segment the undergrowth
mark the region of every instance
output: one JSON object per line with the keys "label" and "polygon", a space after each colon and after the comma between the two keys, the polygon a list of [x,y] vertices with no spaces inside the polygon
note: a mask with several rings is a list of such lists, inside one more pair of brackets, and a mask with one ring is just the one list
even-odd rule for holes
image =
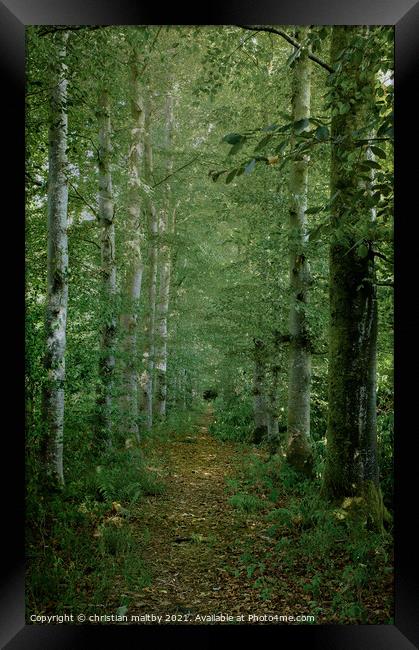
{"label": "undergrowth", "polygon": [[149,571],[142,558],[142,550],[147,541],[147,530],[139,531],[135,519],[136,507],[144,497],[161,495],[165,489],[163,458],[154,449],[155,443],[193,435],[197,431],[202,413],[202,405],[187,412],[171,411],[163,423],[156,421],[150,433],[142,426],[140,446],[131,438],[118,435],[112,448],[97,452],[92,464],[92,445],[89,422],[86,418],[80,417],[77,424],[68,417],[69,426],[66,431],[67,455],[73,459],[70,470],[65,477],[65,488],[60,492],[47,494],[41,490],[42,481],[36,470],[39,466],[35,453],[27,459],[27,492],[26,529],[27,567],[26,592],[28,621],[31,614],[54,614],[62,612],[104,613],[129,605],[127,592],[137,591],[151,582]]}
{"label": "undergrowth", "polygon": [[34,474],[35,463],[29,463],[27,477],[26,545],[27,549],[27,616],[34,614],[52,614],[69,612],[98,613],[115,610],[126,603],[125,591],[139,590],[150,583],[151,577],[142,559],[142,549],[148,531],[142,531],[141,538],[135,528],[135,506],[145,495],[160,495],[165,489],[162,473],[151,453],[136,446],[111,448],[99,456],[96,463],[90,467],[80,460],[74,472],[66,478],[66,485],[61,493],[45,494],[35,488],[42,483]]}
{"label": "undergrowth", "polygon": [[303,602],[308,612],[315,615],[317,623],[371,623],[380,624],[392,622],[392,540],[390,532],[379,534],[369,530],[366,521],[354,515],[354,499],[346,499],[339,507],[333,506],[320,495],[320,478],[313,481],[303,480],[285,464],[280,453],[272,456],[260,452],[249,455],[245,464],[242,458],[235,478],[227,481],[227,489],[231,495],[229,501],[242,515],[245,521],[258,529],[259,533],[242,554],[237,572],[246,575],[263,600],[269,601],[273,594],[287,591],[287,575],[300,586],[299,593],[295,593],[295,606],[301,608]]}
{"label": "undergrowth", "polygon": [[143,436],[147,438],[151,435],[153,439],[164,441],[175,438],[184,436],[186,431],[188,435],[196,433],[202,417],[203,405],[199,403],[187,410],[173,410],[168,412],[165,420],[154,422],[152,433],[145,431]]}
{"label": "undergrowth", "polygon": [[243,398],[238,398],[227,402],[221,397],[214,399],[214,417],[209,427],[209,433],[221,441],[250,442],[254,425],[253,410],[251,400]]}

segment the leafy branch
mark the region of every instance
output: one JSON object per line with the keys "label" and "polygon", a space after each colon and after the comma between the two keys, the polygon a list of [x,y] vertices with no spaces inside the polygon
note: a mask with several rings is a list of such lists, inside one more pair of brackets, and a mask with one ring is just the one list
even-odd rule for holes
{"label": "leafy branch", "polygon": [[152,190],[176,174],[180,171],[187,167],[197,160],[199,158],[200,154],[199,154],[182,166],[175,170],[152,186]]}
{"label": "leafy branch", "polygon": [[94,208],[79,191],[75,185],[69,181],[68,182],[69,184],[72,189],[75,193],[76,197],[77,198],[84,203],[87,208],[88,206],[96,218],[98,218],[98,214],[97,209]]}
{"label": "leafy branch", "polygon": [[[235,25],[237,27],[241,27],[242,29],[251,30],[255,32],[258,31],[266,32],[278,35],[285,39],[289,43],[299,50],[302,48],[302,44],[282,30],[269,26],[257,26]],[[308,56],[311,60],[319,65],[330,73],[334,72],[334,69],[327,63],[309,51]]]}

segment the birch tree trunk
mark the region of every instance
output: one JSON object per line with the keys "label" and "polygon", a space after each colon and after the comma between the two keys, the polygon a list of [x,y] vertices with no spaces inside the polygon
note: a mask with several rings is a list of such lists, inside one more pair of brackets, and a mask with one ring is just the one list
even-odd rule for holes
{"label": "birch tree trunk", "polygon": [[[356,495],[364,499],[368,516],[378,530],[382,528],[384,510],[380,488],[376,446],[376,371],[377,305],[374,281],[374,257],[371,250],[357,244],[357,225],[370,211],[363,203],[359,180],[359,164],[368,157],[368,153],[356,147],[353,131],[367,126],[367,119],[374,102],[374,77],[366,64],[367,40],[364,27],[334,27],[332,34],[332,60],[335,66],[338,62],[342,65],[335,91],[338,97],[358,97],[348,113],[334,113],[332,120],[332,139],[339,137],[339,143],[332,145],[331,194],[339,193],[334,205],[333,216],[334,235],[330,249],[330,281],[329,408],[327,436],[327,454],[324,481],[325,492],[333,500]],[[348,58],[339,57],[344,50],[350,51],[354,36],[363,46],[363,72],[360,76],[361,65],[353,66]],[[349,155],[356,151],[357,155]]]}
{"label": "birch tree trunk", "polygon": [[139,304],[141,292],[143,270],[142,251],[144,236],[144,229],[141,216],[140,182],[141,165],[143,160],[144,138],[144,110],[139,77],[139,69],[138,54],[134,51],[130,65],[131,87],[131,139],[128,160],[128,206],[126,228],[128,235],[126,246],[128,263],[123,292],[124,312],[121,316],[121,328],[123,332],[123,397],[122,401],[123,411],[122,415],[125,433],[135,437],[139,443],[140,438],[138,420],[137,329]]}
{"label": "birch tree trunk", "polygon": [[97,402],[98,407],[96,440],[100,443],[111,444],[112,418],[112,400],[115,359],[116,316],[115,311],[116,281],[114,208],[112,180],[110,165],[111,145],[111,126],[110,105],[108,92],[104,90],[100,95],[98,116],[99,128],[99,223],[101,231],[101,262],[102,284],[102,303],[103,307],[102,318],[99,370],[99,382]]}
{"label": "birch tree trunk", "polygon": [[[155,354],[155,331],[158,257],[158,218],[156,209],[152,198],[148,197],[147,211],[148,217],[148,226],[150,247],[149,250],[149,271],[150,275],[149,284],[149,293],[148,297],[149,307],[148,316],[146,326],[146,372],[144,380],[145,407],[147,418],[146,423],[149,430],[151,429],[153,421],[153,394]],[[146,111],[145,132],[145,152],[146,180],[149,184],[152,182],[153,164],[153,160],[150,130],[150,111],[148,106]]]}
{"label": "birch tree trunk", "polygon": [[60,36],[50,93],[48,194],[48,219],[47,292],[45,331],[46,335],[46,353],[45,358],[46,380],[43,392],[43,413],[44,433],[42,449],[45,466],[47,482],[64,484],[63,464],[64,392],[67,307],[68,299],[68,251],[67,228],[68,192],[67,169],[67,132],[68,122],[67,111],[66,46],[69,32],[64,32]]}
{"label": "birch tree trunk", "polygon": [[[290,255],[290,282],[291,296],[289,320],[290,343],[289,348],[289,377],[287,435],[287,462],[297,471],[310,475],[312,471],[312,454],[310,440],[310,399],[311,365],[305,305],[308,299],[308,292],[310,280],[310,273],[305,251],[307,239],[306,229],[307,190],[309,157],[303,154],[299,158],[292,161],[289,180],[290,202],[290,217],[289,221],[290,231],[289,245]],[[294,122],[309,118],[310,114],[311,72],[311,64],[306,51],[302,50],[300,56],[295,64],[293,75],[292,106],[292,118]],[[301,42],[308,36],[309,28],[301,28],[298,37]]]}
{"label": "birch tree trunk", "polygon": [[[168,326],[168,311],[170,290],[171,262],[170,248],[165,238],[169,232],[170,185],[166,182],[166,190],[165,207],[159,212],[159,236],[160,240],[159,255],[159,290],[156,311],[156,324],[157,328],[155,353],[156,377],[156,412],[161,417],[165,417],[167,402],[167,348]],[[167,157],[166,176],[171,173],[173,165],[171,151],[173,135],[173,95],[169,92],[166,99],[166,126],[165,149]]]}

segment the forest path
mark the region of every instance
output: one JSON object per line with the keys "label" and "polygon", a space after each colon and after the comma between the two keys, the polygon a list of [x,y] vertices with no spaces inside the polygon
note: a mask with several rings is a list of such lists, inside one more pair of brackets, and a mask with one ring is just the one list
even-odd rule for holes
{"label": "forest path", "polygon": [[249,623],[248,615],[255,614],[259,615],[278,610],[273,608],[274,603],[263,602],[258,594],[258,590],[252,587],[255,577],[250,580],[245,571],[238,571],[240,557],[253,542],[261,525],[253,514],[243,518],[230,504],[226,478],[233,476],[235,462],[240,462],[251,451],[233,443],[223,443],[208,435],[208,426],[213,416],[210,408],[203,414],[197,431],[163,443],[161,451],[166,456],[167,488],[163,495],[145,497],[135,515],[139,533],[147,529],[146,538],[141,545],[141,555],[152,575],[152,584],[130,595],[129,614],[162,616],[161,623],[206,624],[219,621],[205,621],[198,618],[223,613],[235,617],[244,615],[244,619],[235,622]]}

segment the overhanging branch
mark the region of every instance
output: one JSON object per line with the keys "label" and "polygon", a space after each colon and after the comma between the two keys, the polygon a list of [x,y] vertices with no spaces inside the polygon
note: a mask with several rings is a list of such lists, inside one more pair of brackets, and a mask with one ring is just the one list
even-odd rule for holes
{"label": "overhanging branch", "polygon": [[153,184],[152,189],[156,188],[158,186],[164,182],[169,178],[185,168],[191,164],[196,160],[199,158],[199,154],[182,166],[171,173],[154,185]]}
{"label": "overhanging branch", "polygon": [[[237,27],[248,30],[257,31],[261,31],[275,34],[280,36],[296,48],[301,49],[301,44],[297,40],[291,37],[282,30],[269,26],[257,26],[235,25]],[[322,67],[326,70],[331,73],[335,70],[327,63],[315,55],[309,52],[308,57],[313,61]]]}

